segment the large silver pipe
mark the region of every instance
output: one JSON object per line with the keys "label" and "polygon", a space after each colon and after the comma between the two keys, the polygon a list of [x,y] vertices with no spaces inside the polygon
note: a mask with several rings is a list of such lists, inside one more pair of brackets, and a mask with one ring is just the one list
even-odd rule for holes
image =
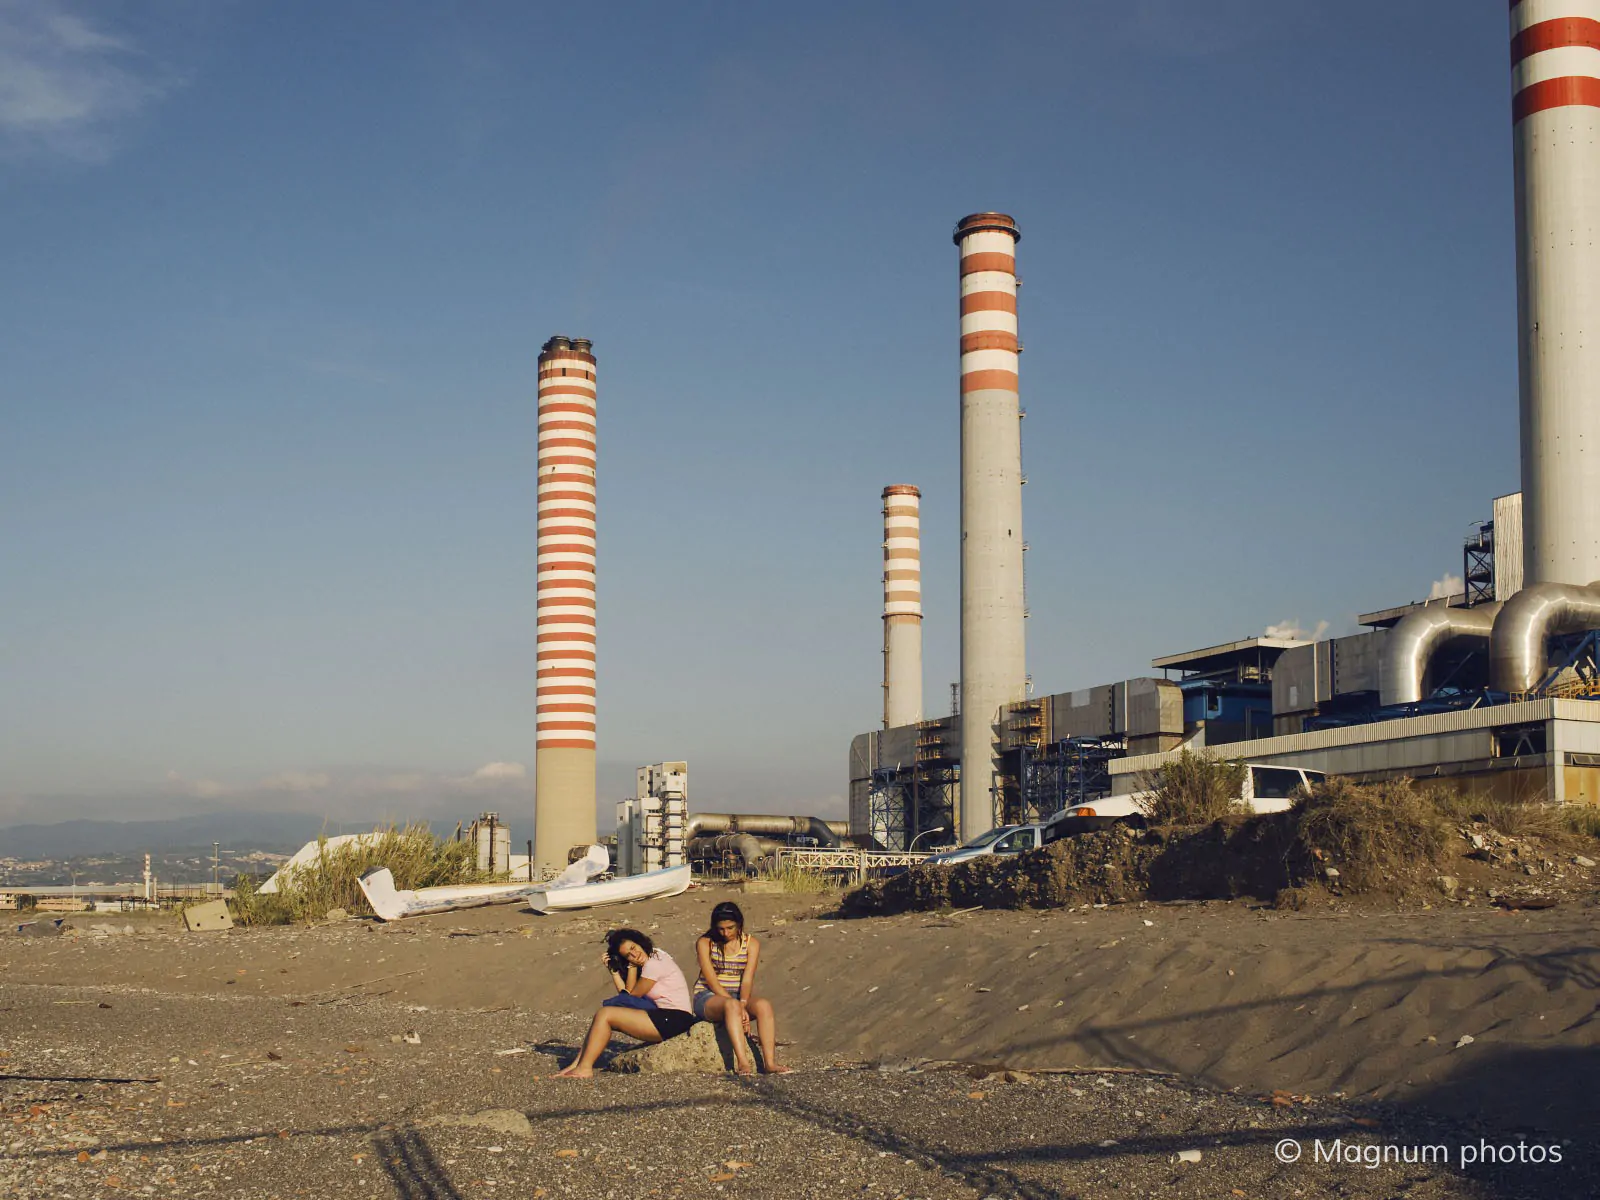
{"label": "large silver pipe", "polygon": [[1492,685],[1496,691],[1518,694],[1530,692],[1538,685],[1548,667],[1547,644],[1550,637],[1600,628],[1600,585],[1542,583],[1524,588],[1504,603],[1495,622],[1490,643]]}
{"label": "large silver pipe", "polygon": [[840,839],[827,822],[814,816],[787,816],[768,814],[738,814],[696,813],[689,816],[685,832],[686,839],[709,834],[744,833],[786,839],[797,836],[814,838],[821,846],[834,847],[840,846]]}
{"label": "large silver pipe", "polygon": [[1478,640],[1488,644],[1499,604],[1490,604],[1471,608],[1451,608],[1441,605],[1426,608],[1410,614],[1395,624],[1384,640],[1380,679],[1380,703],[1385,706],[1422,701],[1428,666],[1433,656],[1448,641],[1460,638]]}
{"label": "large silver pipe", "polygon": [[760,859],[783,847],[783,843],[777,839],[757,837],[749,834],[735,833],[716,835],[705,835],[693,838],[688,843],[689,858],[700,861],[710,858],[719,859],[727,853],[737,853],[747,868],[753,868]]}

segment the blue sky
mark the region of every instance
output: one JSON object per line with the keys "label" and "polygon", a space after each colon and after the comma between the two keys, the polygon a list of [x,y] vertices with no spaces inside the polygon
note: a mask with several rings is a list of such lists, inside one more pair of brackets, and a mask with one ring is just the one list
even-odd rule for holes
{"label": "blue sky", "polygon": [[880,715],[880,488],[895,481],[923,487],[927,707],[943,713],[957,668],[957,277],[950,228],[966,212],[997,207],[1019,219],[1030,669],[1041,693],[1147,674],[1150,658],[1294,623],[1347,631],[1356,613],[1415,598],[1460,564],[1460,537],[1517,483],[1514,259],[1504,6],[1430,0],[1183,0],[993,5],[100,4],[0,0],[0,815],[130,815],[212,803],[471,808],[486,787],[526,804],[514,764],[532,764],[534,368],[539,343],[554,332],[594,339],[600,376],[600,757],[607,800],[648,760],[686,757],[698,806],[842,812],[847,741]]}

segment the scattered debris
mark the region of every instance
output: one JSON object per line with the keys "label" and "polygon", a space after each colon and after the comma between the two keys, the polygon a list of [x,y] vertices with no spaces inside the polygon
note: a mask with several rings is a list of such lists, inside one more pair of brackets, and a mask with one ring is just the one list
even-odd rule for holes
{"label": "scattered debris", "polygon": [[1188,1149],[1177,1152],[1174,1160],[1181,1163],[1197,1163],[1202,1161],[1202,1151],[1198,1149]]}
{"label": "scattered debris", "polygon": [[1470,1035],[1463,1034],[1458,1040],[1456,1044],[1456,1048],[1460,1048],[1474,1043],[1475,1039]]}

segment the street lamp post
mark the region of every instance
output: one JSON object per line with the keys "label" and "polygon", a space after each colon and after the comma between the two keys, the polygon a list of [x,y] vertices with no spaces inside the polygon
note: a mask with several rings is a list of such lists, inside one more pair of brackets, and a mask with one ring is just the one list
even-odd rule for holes
{"label": "street lamp post", "polygon": [[937,826],[924,831],[916,835],[912,840],[911,844],[907,847],[908,852],[915,849],[916,842],[929,834],[944,832],[946,827],[942,826]]}

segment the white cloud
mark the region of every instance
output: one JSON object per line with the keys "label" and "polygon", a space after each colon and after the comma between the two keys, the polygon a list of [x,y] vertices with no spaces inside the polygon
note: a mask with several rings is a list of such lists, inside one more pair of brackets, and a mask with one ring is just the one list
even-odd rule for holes
{"label": "white cloud", "polygon": [[77,15],[57,0],[0,0],[0,146],[13,155],[44,154],[95,162],[110,156],[119,124],[170,90],[172,78],[133,42],[106,29],[86,15]]}
{"label": "white cloud", "polygon": [[1464,583],[1461,576],[1448,572],[1442,578],[1433,582],[1430,588],[1429,599],[1434,600],[1447,598],[1460,594],[1464,591]]}
{"label": "white cloud", "polygon": [[476,780],[521,780],[526,778],[527,770],[523,764],[514,762],[492,762],[480,767],[473,773],[472,778]]}
{"label": "white cloud", "polygon": [[1308,631],[1300,625],[1297,618],[1289,618],[1282,622],[1268,626],[1263,636],[1278,639],[1319,641],[1327,632],[1330,627],[1328,622],[1324,620],[1318,621],[1314,629]]}

